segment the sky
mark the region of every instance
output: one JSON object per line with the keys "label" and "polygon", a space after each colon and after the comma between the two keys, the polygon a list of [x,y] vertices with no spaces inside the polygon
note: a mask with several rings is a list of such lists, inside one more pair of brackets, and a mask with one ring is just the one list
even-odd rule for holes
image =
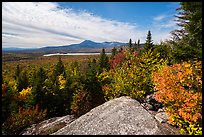
{"label": "sky", "polygon": [[140,43],[144,43],[146,39],[148,31],[151,31],[153,43],[159,43],[171,38],[170,30],[171,31],[179,28],[176,24],[175,15],[179,12],[175,10],[180,6],[178,2],[2,2],[2,48],[10,47],[31,48],[38,48],[48,46],[54,46],[67,45],[79,43],[85,40],[91,40],[97,42],[114,41],[127,43],[131,37],[133,42],[140,39]]}

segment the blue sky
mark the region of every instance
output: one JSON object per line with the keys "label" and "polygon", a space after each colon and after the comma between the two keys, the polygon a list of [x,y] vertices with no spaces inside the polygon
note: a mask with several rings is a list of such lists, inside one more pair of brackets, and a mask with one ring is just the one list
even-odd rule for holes
{"label": "blue sky", "polygon": [[130,37],[134,41],[140,40],[141,42],[145,42],[146,36],[149,29],[152,34],[153,43],[158,43],[163,40],[170,39],[171,36],[169,32],[178,28],[174,20],[177,13],[176,8],[179,8],[179,2],[57,2],[37,2],[33,3],[29,2],[24,3],[10,2],[4,2],[2,5],[2,46],[5,47],[28,47],[26,48],[37,47],[63,45],[67,45],[81,42],[87,39],[92,40],[97,42],[110,41],[128,42]]}
{"label": "blue sky", "polygon": [[179,8],[179,2],[59,2],[60,6],[74,9],[76,11],[84,10],[90,12],[103,18],[111,19],[124,22],[136,23],[145,25],[150,25],[151,23],[149,20],[154,17],[159,15],[166,14],[170,14],[168,15],[172,17],[172,15],[176,14],[176,12],[175,8]]}

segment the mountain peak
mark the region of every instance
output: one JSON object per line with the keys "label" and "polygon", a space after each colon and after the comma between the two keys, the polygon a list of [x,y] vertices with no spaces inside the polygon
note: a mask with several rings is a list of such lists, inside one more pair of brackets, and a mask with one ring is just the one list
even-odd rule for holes
{"label": "mountain peak", "polygon": [[84,41],[79,44],[89,44],[92,43],[90,44],[94,43],[96,43],[90,40],[84,40]]}

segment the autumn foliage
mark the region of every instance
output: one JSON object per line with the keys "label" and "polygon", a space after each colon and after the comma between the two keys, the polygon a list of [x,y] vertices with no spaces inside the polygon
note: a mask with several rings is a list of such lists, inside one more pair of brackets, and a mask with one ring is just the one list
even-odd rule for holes
{"label": "autumn foliage", "polygon": [[[104,93],[106,100],[108,100],[122,96],[126,95],[127,96],[131,96],[132,98],[139,99],[143,98],[147,93],[153,92],[152,82],[151,78],[152,72],[159,68],[165,62],[164,60],[159,58],[159,53],[144,52],[140,57],[137,52],[133,52],[128,50],[124,50],[123,54],[124,58],[122,64],[121,62],[121,67],[115,67],[115,69],[111,69],[110,71],[105,71],[98,76],[98,77],[102,84],[102,89]],[[116,56],[119,54],[116,54],[115,61],[116,59],[121,56]],[[122,58],[117,59],[119,60]]]}
{"label": "autumn foliage", "polygon": [[19,93],[18,99],[21,99],[19,100],[26,101],[24,100],[28,99],[29,94],[31,94],[32,87],[27,87],[29,88],[24,89],[20,92]]}
{"label": "autumn foliage", "polygon": [[90,96],[87,91],[86,91],[82,89],[78,90],[75,94],[74,92],[73,101],[71,105],[71,111],[72,109],[71,113],[76,117],[78,117],[84,114],[92,109],[91,99]]}
{"label": "autumn foliage", "polygon": [[153,76],[153,80],[155,84],[155,88],[159,91],[154,93],[156,100],[163,103],[166,109],[166,113],[170,116],[169,121],[172,125],[176,125],[182,128],[182,130],[186,130],[190,134],[202,134],[202,75],[201,62],[199,61],[196,61],[192,62],[184,62],[181,64],[176,64],[172,66],[166,66],[159,71],[160,72],[155,72]]}
{"label": "autumn foliage", "polygon": [[38,109],[38,105],[37,105],[33,107],[24,108],[20,107],[17,113],[8,118],[8,120],[4,123],[2,127],[7,133],[7,134],[12,135],[17,135],[25,128],[32,124],[37,123],[43,120],[46,115],[46,110],[43,111]]}
{"label": "autumn foliage", "polygon": [[110,64],[110,68],[113,69],[117,66],[120,66],[124,60],[125,56],[124,51],[122,51],[118,53],[112,58],[114,59],[110,60],[109,59]]}

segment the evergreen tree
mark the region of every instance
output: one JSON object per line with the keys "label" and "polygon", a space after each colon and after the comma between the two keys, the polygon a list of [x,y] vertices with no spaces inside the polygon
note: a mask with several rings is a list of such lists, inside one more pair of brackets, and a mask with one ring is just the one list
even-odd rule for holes
{"label": "evergreen tree", "polygon": [[139,51],[140,49],[140,40],[138,40],[137,45]]}
{"label": "evergreen tree", "polygon": [[90,65],[89,63],[89,69],[87,70],[89,70],[88,74],[93,75],[95,76],[97,73],[98,72],[97,67],[97,63],[95,58],[94,58],[91,63]]}
{"label": "evergreen tree", "polygon": [[53,74],[53,81],[55,81],[58,75],[59,76],[61,73],[65,78],[66,76],[65,69],[63,63],[61,59],[61,57],[59,57],[59,59],[54,69]]}
{"label": "evergreen tree", "polygon": [[36,81],[37,74],[35,69],[33,72],[33,73],[31,81],[31,86],[33,87]]}
{"label": "evergreen tree", "polygon": [[138,51],[138,47],[136,42],[135,40],[134,49],[136,51]]}
{"label": "evergreen tree", "polygon": [[130,37],[129,44],[128,43],[130,49],[131,47],[132,49],[132,41]]}
{"label": "evergreen tree", "polygon": [[27,73],[28,72],[25,71],[21,72],[19,75],[18,73],[17,82],[17,91],[20,92],[24,89],[26,89],[29,85],[28,76],[27,78]]}
{"label": "evergreen tree", "polygon": [[119,51],[120,52],[124,51],[123,50],[122,46]]}
{"label": "evergreen tree", "polygon": [[51,117],[62,116],[62,112],[63,110],[61,109],[64,109],[63,105],[63,101],[62,94],[59,87],[59,82],[57,78],[56,81],[54,83],[50,82],[48,86],[47,84],[48,88],[48,91],[46,91],[47,93],[45,97],[46,103],[46,107],[48,111],[47,114],[48,117]]}
{"label": "evergreen tree", "polygon": [[71,105],[73,100],[72,96],[73,98],[73,94],[75,91],[74,87],[73,89],[71,85],[73,84],[72,83],[76,82],[75,81],[69,72],[68,71],[66,78],[65,88],[63,90],[62,95],[63,93],[63,98],[60,98],[64,100],[64,104],[63,107],[64,105],[64,110],[66,114],[71,114]]}
{"label": "evergreen tree", "polygon": [[103,70],[104,69],[109,70],[110,66],[108,57],[105,52],[105,50],[103,47],[101,54],[100,53],[99,66],[99,72],[100,74]]}
{"label": "evergreen tree", "polygon": [[6,84],[2,85],[2,110],[1,115],[2,113],[2,119],[1,123],[3,124],[7,119],[8,118],[14,113],[16,113],[18,110],[18,106],[17,102],[14,98],[16,97],[16,93],[10,85]]}
{"label": "evergreen tree", "polygon": [[65,70],[63,63],[61,59],[61,57],[59,57],[59,59],[53,71],[52,79],[48,81],[46,87],[47,85],[46,93],[47,91],[46,99],[47,103],[48,115],[50,117],[58,116],[62,116],[65,113],[66,109],[64,103],[65,102],[64,97],[64,89],[60,89],[60,84],[59,77],[61,77],[61,76],[66,79],[66,75]]}
{"label": "evergreen tree", "polygon": [[181,10],[180,11],[176,17],[177,17],[178,25],[182,28],[172,31],[173,36],[173,40],[175,41],[174,45],[174,49],[173,53],[177,61],[182,60],[187,60],[195,58],[201,59],[202,57],[202,2],[181,2],[180,4],[180,8],[176,9],[179,10]]}
{"label": "evergreen tree", "polygon": [[38,104],[40,108],[41,108],[45,109],[46,107],[47,101],[45,104],[46,99],[45,101],[45,90],[43,88],[45,85],[45,83],[44,83],[47,78],[47,76],[45,71],[41,66],[37,72],[33,77],[34,77],[33,79],[35,82],[33,84],[32,92],[34,96],[34,104]]}
{"label": "evergreen tree", "polygon": [[115,58],[114,57],[117,53],[117,49],[114,47],[112,50],[112,51],[111,59]]}
{"label": "evergreen tree", "polygon": [[147,35],[146,42],[144,48],[147,52],[147,50],[152,50],[153,48],[153,44],[150,30],[149,30]]}
{"label": "evergreen tree", "polygon": [[19,63],[16,67],[15,76],[14,74],[14,78],[16,81],[19,77],[21,71],[20,68]]}
{"label": "evergreen tree", "polygon": [[86,75],[87,75],[87,77],[85,81],[85,88],[88,93],[89,94],[91,99],[90,100],[93,107],[95,107],[105,102],[104,96],[102,90],[102,88],[99,81],[98,82],[97,72],[96,67],[97,69],[97,64],[95,59],[93,59],[91,63],[90,61],[89,64],[88,71]]}

